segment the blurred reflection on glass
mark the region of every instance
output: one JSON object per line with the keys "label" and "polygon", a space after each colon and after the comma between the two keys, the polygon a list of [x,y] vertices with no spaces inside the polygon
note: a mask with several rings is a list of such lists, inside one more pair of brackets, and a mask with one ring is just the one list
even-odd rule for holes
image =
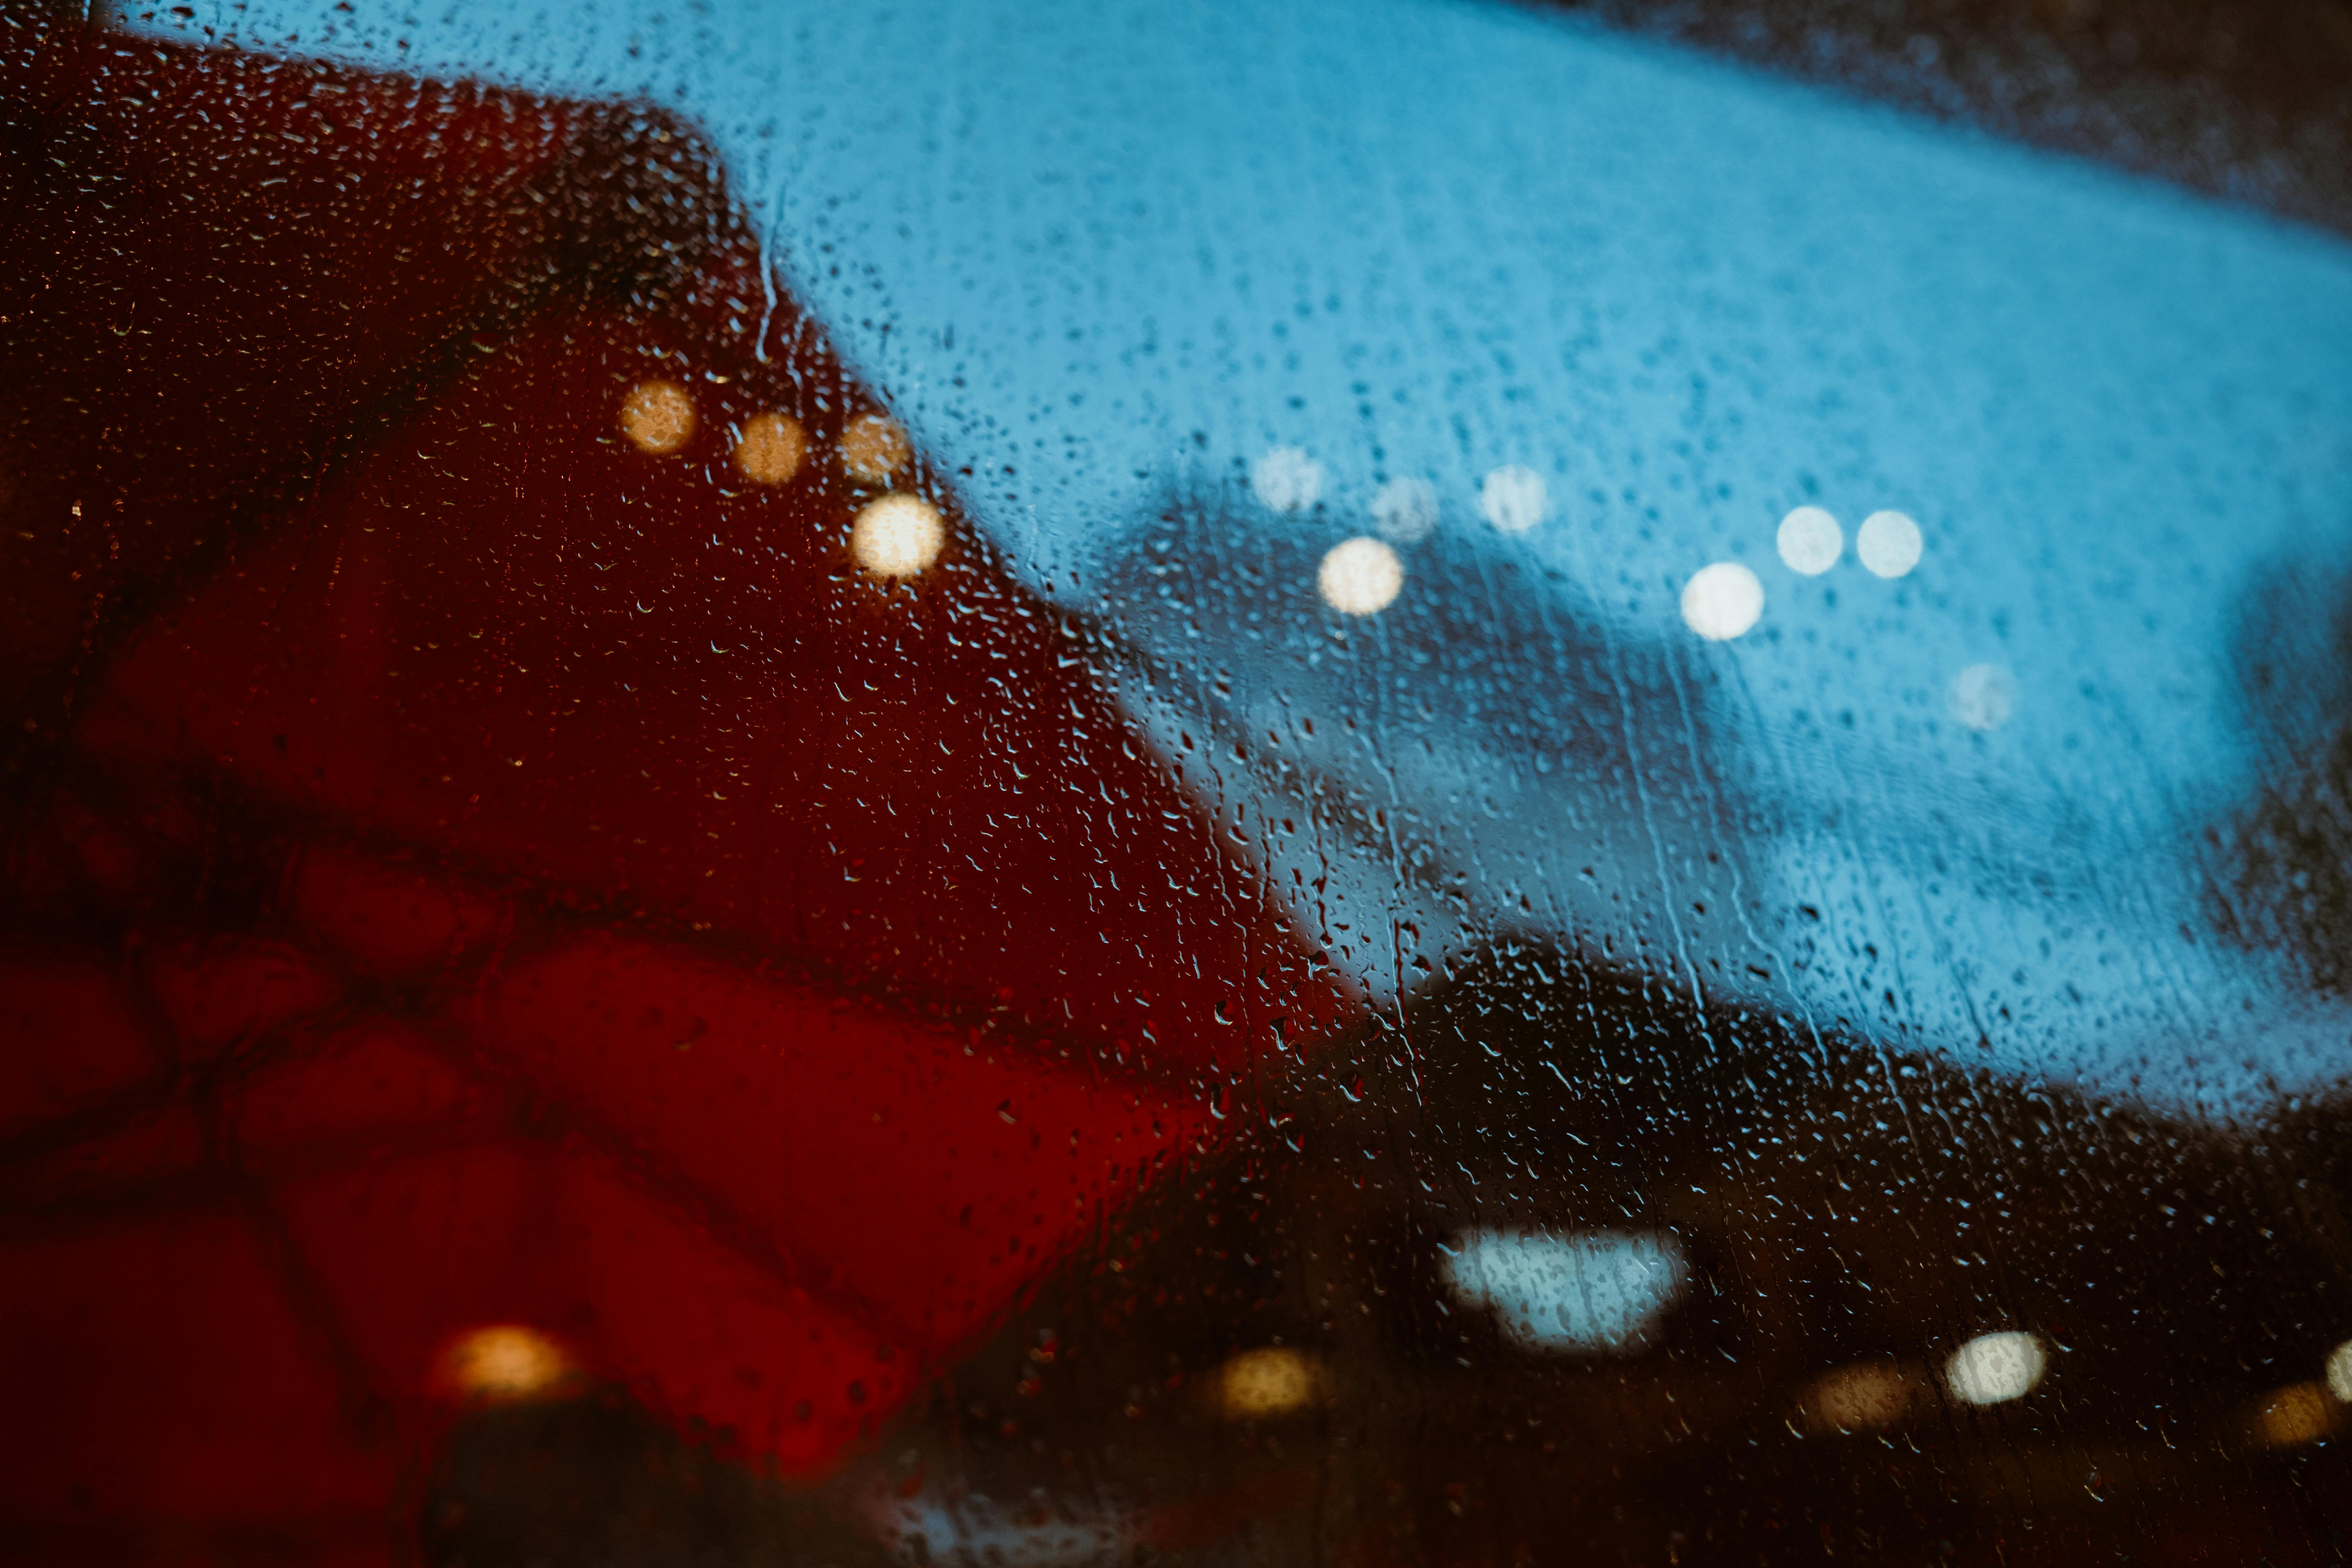
{"label": "blurred reflection on glass", "polygon": [[[0,278],[7,847],[0,1058],[0,1530],[54,1561],[1525,1563],[2327,1561],[2348,1521],[2352,1036],[2352,251],[2308,219],[2351,189],[2327,17],[1717,7],[1650,16],[1431,4],[824,7],[774,0],[425,15],[256,3],[0,16],[14,268]],[[1656,41],[1669,32],[1774,65],[1779,77]],[[1855,95],[1976,117],[1962,132]]]}

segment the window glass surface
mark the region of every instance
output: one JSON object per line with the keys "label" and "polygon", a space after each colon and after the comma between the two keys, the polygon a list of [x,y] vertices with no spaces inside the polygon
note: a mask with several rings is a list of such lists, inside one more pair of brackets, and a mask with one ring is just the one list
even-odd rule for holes
{"label": "window glass surface", "polygon": [[56,1561],[1276,1563],[2333,1562],[2352,1522],[2351,1146],[2352,218],[2339,188],[2352,37],[2271,12],[1595,13],[1462,5],[811,6],[752,0],[685,7],[209,5],[3,18],[8,889],[0,1015],[2,1531]]}

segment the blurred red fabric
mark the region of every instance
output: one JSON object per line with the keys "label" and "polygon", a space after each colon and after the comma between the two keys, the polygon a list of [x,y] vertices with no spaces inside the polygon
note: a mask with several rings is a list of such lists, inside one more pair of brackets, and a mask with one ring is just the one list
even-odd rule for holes
{"label": "blurred red fabric", "polygon": [[[1156,1173],[1215,1135],[1214,1093],[1266,1053],[1335,1032],[1360,1005],[1091,674],[1061,613],[1021,586],[921,459],[898,481],[946,512],[946,552],[910,584],[877,582],[846,549],[865,487],[834,456],[845,422],[875,406],[780,289],[698,141],[661,114],[114,38],[58,23],[0,19],[7,228],[5,506],[25,564],[1,589],[11,735],[11,904],[0,1071],[1,1511],[50,1550],[215,1556],[237,1542],[371,1557],[391,1549],[446,1401],[448,1347],[472,1329],[519,1324],[728,1451],[793,1475],[818,1476]],[[733,432],[770,409],[806,426],[811,458],[790,484],[754,485],[730,463]],[[686,388],[698,417],[684,450],[652,456],[621,436],[622,401],[650,378]]]}

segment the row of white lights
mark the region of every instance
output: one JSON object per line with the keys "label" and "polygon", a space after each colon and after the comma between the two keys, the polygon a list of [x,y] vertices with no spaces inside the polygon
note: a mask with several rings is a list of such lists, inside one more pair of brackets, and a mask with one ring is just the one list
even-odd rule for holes
{"label": "row of white lights", "polygon": [[[1349,538],[1328,551],[1318,566],[1318,588],[1328,605],[1345,614],[1366,617],[1385,609],[1401,594],[1406,572],[1395,544],[1416,542],[1433,530],[1438,520],[1438,494],[1425,479],[1391,479],[1375,493],[1369,509],[1377,534]],[[1687,628],[1707,641],[1729,641],[1745,635],[1759,622],[1767,598],[1762,582],[1748,565],[1729,561],[1711,563],[1692,575],[1682,591],[1679,608]],[[1831,571],[1844,555],[1845,532],[1834,514],[1809,504],[1791,510],[1780,522],[1775,543],[1783,563],[1803,576],[1819,576]],[[1867,515],[1855,533],[1855,559],[1875,577],[1891,580],[1909,574],[1924,554],[1924,537],[1916,521],[1900,510],[1882,510]],[[1298,512],[1315,505],[1323,492],[1325,469],[1303,449],[1285,447],[1267,452],[1252,469],[1252,486],[1260,501],[1276,511]],[[1517,464],[1491,469],[1481,485],[1481,511],[1502,532],[1524,532],[1542,521],[1549,503],[1543,477]],[[2008,670],[1995,664],[1966,666],[1954,679],[1949,693],[1952,714],[1965,727],[1983,733],[2002,726],[2014,711],[2014,686]]]}
{"label": "row of white lights", "polygon": [[[1761,619],[1766,590],[1753,570],[1737,562],[1717,562],[1701,569],[1686,582],[1679,603],[1684,620],[1692,631],[1709,641],[1728,641],[1743,636]],[[1835,567],[1844,552],[1844,532],[1835,516],[1821,507],[1809,505],[1794,508],[1782,518],[1776,533],[1776,551],[1789,569],[1803,576],[1821,576]],[[1889,510],[1873,512],[1864,520],[1855,536],[1855,557],[1873,576],[1891,580],[1907,575],[1922,559],[1925,540],[1916,522],[1905,513]],[[1996,664],[1974,664],[1957,672],[1948,693],[1952,715],[1969,730],[1986,733],[2006,723],[2014,710],[2015,688],[2008,669]]]}
{"label": "row of white lights", "polygon": [[[1327,552],[1318,569],[1318,587],[1327,604],[1345,614],[1367,617],[1386,608],[1402,591],[1405,569],[1394,545],[1415,543],[1433,531],[1439,520],[1439,498],[1433,486],[1421,479],[1402,476],[1383,483],[1368,507],[1377,535],[1352,537]],[[1309,510],[1321,500],[1327,478],[1323,466],[1300,447],[1281,446],[1264,454],[1251,469],[1252,489],[1261,503],[1276,512],[1293,513]],[[1481,487],[1481,511],[1498,531],[1513,533],[1527,531],[1541,521],[1548,508],[1548,489],[1540,474],[1516,464],[1491,469]]]}
{"label": "row of white lights", "polygon": [[[1423,479],[1400,478],[1386,481],[1368,507],[1378,536],[1351,537],[1325,554],[1318,584],[1331,607],[1358,616],[1375,614],[1392,602],[1402,585],[1403,567],[1392,545],[1418,542],[1437,526],[1439,505],[1435,489]],[[1738,638],[1755,626],[1765,605],[1762,583],[1750,569],[1736,562],[1719,562],[1699,570],[1685,584],[1680,605],[1689,629],[1710,641]],[[1301,448],[1283,446],[1265,454],[1252,468],[1252,488],[1261,502],[1277,512],[1302,512],[1320,500],[1326,479],[1324,467]],[[1548,486],[1540,474],[1517,464],[1489,470],[1480,486],[1480,511],[1501,532],[1523,533],[1541,523],[1548,510]],[[1808,577],[1826,574],[1843,558],[1845,534],[1836,517],[1822,508],[1798,506],[1782,519],[1776,536],[1779,554],[1790,569]],[[1916,521],[1900,511],[1886,510],[1871,513],[1857,531],[1856,557],[1871,574],[1887,580],[1907,575],[1921,560],[1925,542]]]}
{"label": "row of white lights", "polygon": [[[1744,635],[1758,623],[1765,605],[1765,589],[1754,571],[1736,562],[1717,562],[1701,569],[1687,581],[1681,597],[1681,613],[1689,628],[1706,640],[1727,641]],[[1836,517],[1822,508],[1808,505],[1792,510],[1780,521],[1776,538],[1777,552],[1788,568],[1804,576],[1820,576],[1833,568],[1843,554],[1845,534]],[[1873,574],[1883,579],[1901,578],[1916,568],[1923,554],[1924,540],[1916,521],[1898,510],[1878,510],[1865,518],[1855,536],[1856,558]]]}

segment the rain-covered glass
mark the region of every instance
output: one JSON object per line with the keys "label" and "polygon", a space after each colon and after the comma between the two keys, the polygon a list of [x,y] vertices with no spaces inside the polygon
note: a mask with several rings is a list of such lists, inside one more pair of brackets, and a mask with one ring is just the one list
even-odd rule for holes
{"label": "rain-covered glass", "polygon": [[2323,1563],[2352,1552],[2352,12],[2283,0],[1538,7],[1409,0],[1185,5],[213,1],[0,10],[0,1551],[26,1561],[503,1564]]}

